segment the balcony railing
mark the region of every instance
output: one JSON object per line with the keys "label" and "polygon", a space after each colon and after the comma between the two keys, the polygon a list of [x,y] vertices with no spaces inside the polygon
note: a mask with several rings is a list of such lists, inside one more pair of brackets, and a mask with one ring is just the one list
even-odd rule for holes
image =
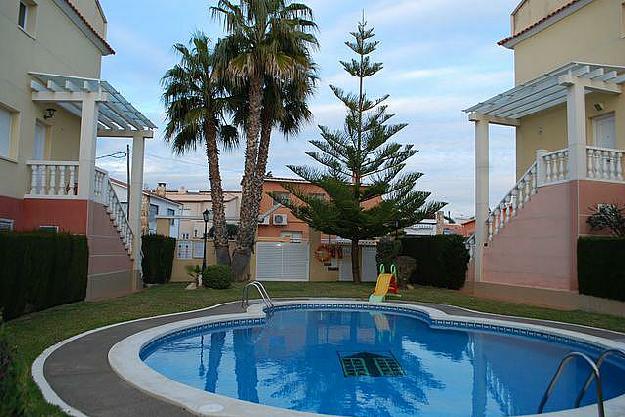
{"label": "balcony railing", "polygon": [[30,197],[75,198],[78,194],[78,177],[79,163],[76,161],[53,161],[31,160],[26,162],[30,170],[30,181],[26,196]]}
{"label": "balcony railing", "polygon": [[625,151],[595,147],[587,147],[586,151],[587,163],[587,177],[590,179],[595,179],[611,181],[623,181],[623,158],[625,154]]}

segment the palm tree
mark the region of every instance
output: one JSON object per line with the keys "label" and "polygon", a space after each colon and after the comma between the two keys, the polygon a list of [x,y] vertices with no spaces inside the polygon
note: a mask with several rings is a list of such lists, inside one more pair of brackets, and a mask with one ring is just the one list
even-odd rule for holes
{"label": "palm tree", "polygon": [[[308,49],[318,46],[316,38],[311,32],[317,28],[312,19],[312,10],[306,5],[285,0],[219,0],[217,6],[212,8],[213,16],[221,18],[228,34],[220,43],[219,58],[224,64],[224,71],[242,86],[246,86],[248,94],[245,105],[247,113],[244,124],[246,144],[239,232],[232,262],[234,276],[239,280],[244,280],[255,239],[258,219],[258,206],[255,202],[261,194],[262,184],[259,178],[264,176],[265,166],[259,166],[259,138],[262,126],[263,106],[263,90],[267,84],[267,80],[281,84],[290,80],[304,77],[313,66]],[[269,142],[265,145],[268,153]],[[271,135],[266,135],[268,142]]]}
{"label": "palm tree", "polygon": [[165,132],[165,139],[170,142],[174,151],[179,154],[189,151],[195,151],[199,144],[204,143],[208,162],[213,216],[214,240],[217,262],[221,264],[231,264],[223,198],[223,191],[219,165],[219,148],[230,149],[238,144],[238,136],[237,129],[225,121],[224,114],[228,101],[232,99],[225,94],[226,89],[215,68],[215,55],[210,46],[210,41],[206,35],[199,33],[193,36],[188,47],[179,43],[173,46],[181,57],[180,62],[168,70],[162,81],[164,88],[163,98],[166,104],[167,124]]}

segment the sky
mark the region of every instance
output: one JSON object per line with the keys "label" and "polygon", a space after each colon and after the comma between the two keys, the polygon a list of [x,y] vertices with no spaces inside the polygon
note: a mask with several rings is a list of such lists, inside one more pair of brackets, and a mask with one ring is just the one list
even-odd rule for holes
{"label": "sky", "polygon": [[[513,87],[513,53],[497,45],[497,41],[509,35],[509,14],[520,0],[306,0],[316,17],[320,47],[313,56],[320,67],[320,82],[310,104],[315,119],[297,135],[286,139],[278,133],[273,134],[268,169],[275,176],[293,176],[286,164],[314,164],[304,152],[312,148],[307,141],[319,138],[318,124],[341,129],[345,111],[330,91],[329,85],[335,85],[350,91],[356,91],[357,82],[342,70],[338,60],[351,59],[352,54],[344,44],[365,12],[367,22],[373,26],[380,44],[371,60],[384,63],[384,69],[365,83],[366,92],[373,97],[390,94],[388,102],[395,123],[409,123],[394,139],[397,143],[414,144],[419,153],[410,160],[407,169],[425,173],[418,183],[418,189],[432,191],[432,199],[449,203],[445,209],[458,217],[472,216],[474,212],[474,127],[461,110]],[[215,41],[224,34],[220,22],[212,19],[209,8],[217,0],[144,0],[132,2],[120,0],[101,0],[108,22],[108,40],[117,54],[103,58],[102,78],[108,81],[159,127],[153,139],[146,141],[144,185],[153,188],[161,181],[173,189],[183,186],[190,190],[209,189],[206,156],[200,151],[175,156],[162,136],[165,117],[160,80],[164,74],[178,60],[171,45],[188,42],[193,33],[201,30]],[[514,135],[512,128],[492,126],[491,131],[490,154],[490,202],[499,201],[513,185],[515,176]],[[221,154],[221,168],[225,190],[240,189],[244,146]],[[125,179],[125,159],[99,158],[97,164],[108,170],[113,177]],[[98,142],[98,156],[126,149],[127,140],[100,138]]]}

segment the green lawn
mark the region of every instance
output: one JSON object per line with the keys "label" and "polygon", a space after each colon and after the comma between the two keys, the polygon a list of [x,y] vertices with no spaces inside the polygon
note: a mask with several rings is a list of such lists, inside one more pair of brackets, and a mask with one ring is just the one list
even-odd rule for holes
{"label": "green lawn", "polygon": [[[6,326],[11,343],[15,348],[18,362],[22,369],[28,404],[28,416],[64,416],[59,410],[46,404],[28,373],[33,360],[48,346],[90,329],[114,323],[162,314],[192,310],[216,304],[240,299],[242,285],[236,285],[227,290],[208,290],[185,291],[183,285],[173,284],[151,288],[136,294],[108,301],[65,305],[39,312],[8,322]],[[454,291],[420,287],[403,292],[402,300],[455,305],[487,312],[575,323],[625,332],[625,320],[618,317],[575,311],[568,312],[479,299]],[[273,298],[312,297],[341,297],[366,299],[373,288],[373,284],[329,283],[266,283],[267,290]]]}

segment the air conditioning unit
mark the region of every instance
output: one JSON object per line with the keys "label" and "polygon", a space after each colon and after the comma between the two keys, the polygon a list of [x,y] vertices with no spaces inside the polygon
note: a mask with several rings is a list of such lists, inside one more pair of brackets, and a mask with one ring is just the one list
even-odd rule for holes
{"label": "air conditioning unit", "polygon": [[273,223],[274,225],[283,226],[288,224],[288,216],[285,214],[274,214],[273,217]]}
{"label": "air conditioning unit", "polygon": [[59,227],[54,225],[42,225],[37,229],[41,232],[50,233],[58,233],[59,231]]}
{"label": "air conditioning unit", "polygon": [[269,225],[270,223],[270,219],[268,215],[264,216],[259,216],[258,220],[258,224],[261,225]]}

